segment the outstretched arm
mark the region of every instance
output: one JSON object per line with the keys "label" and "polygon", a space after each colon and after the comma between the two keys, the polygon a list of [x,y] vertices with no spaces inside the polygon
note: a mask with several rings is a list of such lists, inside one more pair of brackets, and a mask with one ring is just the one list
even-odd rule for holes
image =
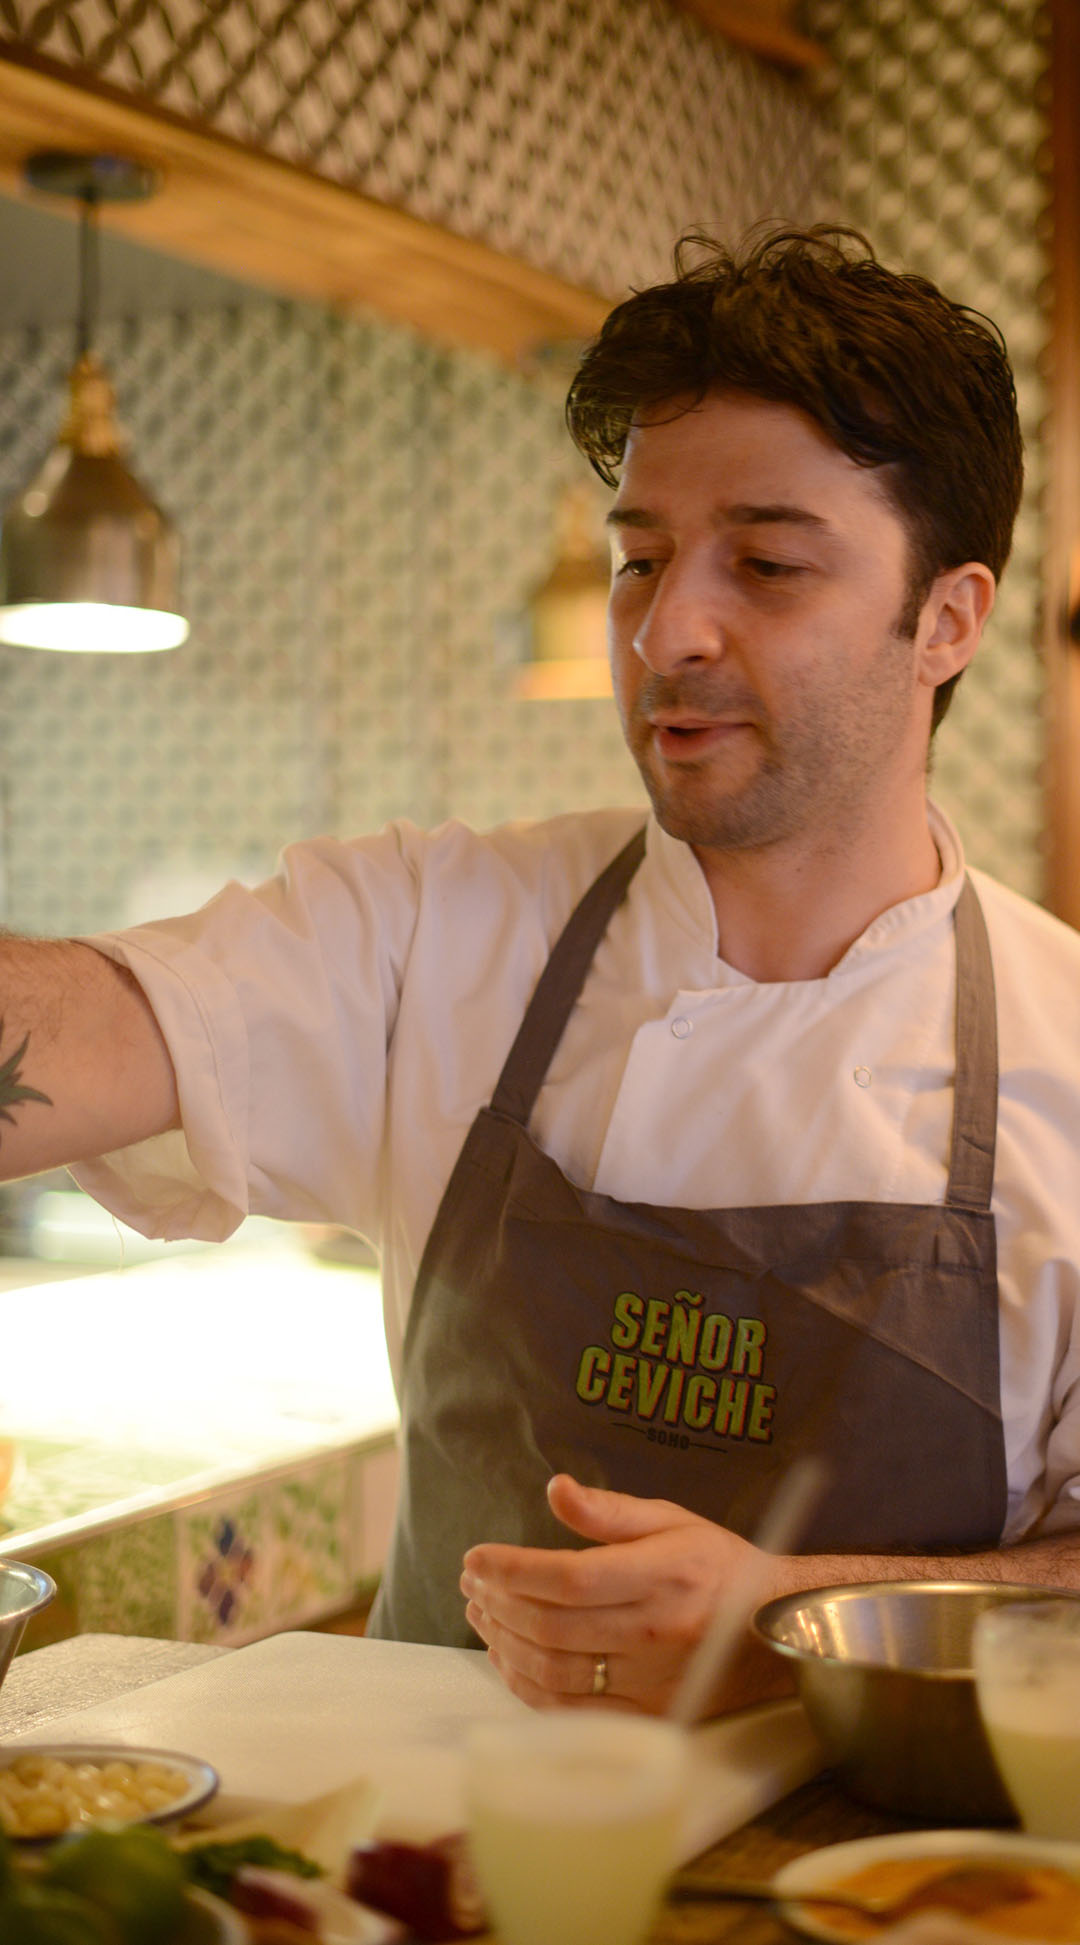
{"label": "outstretched arm", "polygon": [[[661,1714],[669,1704],[691,1653],[705,1632],[717,1601],[735,1577],[752,1571],[759,1591],[755,1605],[782,1594],[833,1584],[900,1578],[1011,1580],[1080,1587],[1080,1534],[1034,1540],[981,1554],[926,1558],[858,1555],[763,1556],[734,1533],[673,1504],[580,1486],[561,1474],[549,1486],[551,1508],[570,1530],[599,1543],[583,1551],[486,1544],[469,1549],[462,1578],[467,1619],[488,1646],[491,1660],[509,1687],[533,1706],[614,1706]],[[741,1652],[711,1701],[711,1714],[784,1692],[790,1684],[779,1658],[748,1633]],[[607,1687],[603,1697],[592,1696],[595,1663],[601,1655],[606,1659]]]}
{"label": "outstretched arm", "polygon": [[140,987],[129,972],[82,942],[24,940],[0,933],[0,1179],[9,1180],[105,1153],[178,1125],[176,1082],[166,1045]]}

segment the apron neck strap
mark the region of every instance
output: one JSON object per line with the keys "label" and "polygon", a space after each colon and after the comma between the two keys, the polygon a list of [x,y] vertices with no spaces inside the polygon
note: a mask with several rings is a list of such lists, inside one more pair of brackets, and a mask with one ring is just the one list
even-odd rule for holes
{"label": "apron neck strap", "polygon": [[983,911],[970,877],[966,875],[955,910],[956,958],[956,1058],[952,1139],[946,1205],[980,1211],[990,1209],[993,1188],[998,1110],[998,1056],[997,1011],[992,960]]}
{"label": "apron neck strap", "polygon": [[598,946],[645,853],[645,827],[640,828],[593,883],[570,916],[548,959],[505,1063],[491,1101],[491,1109],[526,1125],[551,1061]]}

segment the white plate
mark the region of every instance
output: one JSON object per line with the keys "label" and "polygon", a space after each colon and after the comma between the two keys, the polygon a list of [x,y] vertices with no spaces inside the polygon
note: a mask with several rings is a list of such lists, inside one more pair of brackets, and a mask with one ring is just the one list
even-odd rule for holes
{"label": "white plate", "polygon": [[[159,1763],[180,1773],[186,1779],[185,1791],[160,1809],[149,1812],[130,1821],[145,1823],[168,1824],[186,1815],[207,1802],[218,1789],[218,1773],[209,1763],[172,1750],[94,1743],[27,1743],[0,1749],[0,1769],[8,1768],[28,1757],[49,1757],[72,1764],[89,1763],[101,1765],[114,1761]],[[53,1837],[18,1839],[22,1842],[51,1842]]]}
{"label": "white plate", "polygon": [[1003,1863],[1037,1863],[1054,1865],[1080,1877],[1080,1844],[1040,1839],[1017,1833],[973,1830],[906,1832],[846,1842],[812,1851],[782,1867],[773,1878],[784,1920],[807,1936],[844,1945],[852,1945],[850,1933],[830,1924],[819,1911],[810,1911],[800,1900],[874,1864],[892,1859],[969,1857],[990,1858]]}

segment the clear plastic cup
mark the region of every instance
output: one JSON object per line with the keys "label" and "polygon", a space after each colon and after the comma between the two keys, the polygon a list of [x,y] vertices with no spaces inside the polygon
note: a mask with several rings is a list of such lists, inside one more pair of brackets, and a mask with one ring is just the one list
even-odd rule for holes
{"label": "clear plastic cup", "polygon": [[1080,1600],[1051,1599],[1005,1603],[979,1616],[974,1631],[974,1669],[979,1710],[1003,1781],[1027,1833],[1045,1838],[1080,1840]]}
{"label": "clear plastic cup", "polygon": [[481,1888],[502,1945],[639,1945],[651,1929],[667,1878],[677,1863],[679,1831],[687,1793],[688,1745],[685,1733],[670,1722],[610,1712],[565,1710],[479,1725],[471,1732],[466,1751],[466,1801],[474,1861]]}

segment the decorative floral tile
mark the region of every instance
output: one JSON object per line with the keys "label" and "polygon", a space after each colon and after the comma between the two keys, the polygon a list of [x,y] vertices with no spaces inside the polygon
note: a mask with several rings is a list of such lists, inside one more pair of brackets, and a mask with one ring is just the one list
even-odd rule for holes
{"label": "decorative floral tile", "polygon": [[225,1492],[191,1510],[177,1513],[180,1563],[178,1622],[180,1638],[198,1642],[239,1645],[272,1630],[273,1622],[267,1596],[265,1512],[261,1492],[249,1488]]}
{"label": "decorative floral tile", "polygon": [[35,1550],[35,1563],[51,1575],[57,1586],[56,1598],[29,1623],[19,1649],[20,1653],[86,1632],[121,1633],[168,1639],[177,1636],[177,1570],[175,1528],[171,1514],[145,1518],[54,1551]]}
{"label": "decorative floral tile", "polygon": [[34,1557],[57,1582],[57,1597],[27,1629],[22,1651],[83,1632],[115,1632],[238,1646],[284,1628],[316,1623],[345,1609],[375,1585],[392,1518],[397,1476],[397,1448],[387,1445],[339,1450],[306,1461],[281,1477],[240,1481],[193,1506],[131,1520],[117,1528],[54,1549],[34,1549]]}
{"label": "decorative floral tile", "polygon": [[177,1568],[174,1517],[166,1515],[136,1521],[83,1543],[76,1558],[76,1598],[80,1632],[115,1632],[161,1638],[174,1637],[177,1611]]}
{"label": "decorative floral tile", "polygon": [[269,1594],[277,1627],[293,1625],[321,1616],[346,1604],[352,1592],[348,1575],[347,1471],[344,1454],[295,1476],[264,1487],[270,1545],[268,1560]]}

